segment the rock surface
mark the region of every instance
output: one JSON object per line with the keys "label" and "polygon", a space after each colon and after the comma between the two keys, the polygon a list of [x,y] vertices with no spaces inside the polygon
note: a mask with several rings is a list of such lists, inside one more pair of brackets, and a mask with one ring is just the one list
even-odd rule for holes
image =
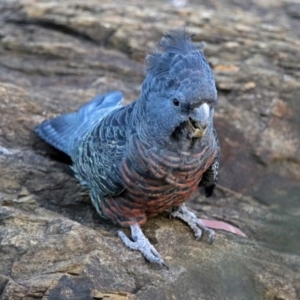
{"label": "rock surface", "polygon": [[[186,7],[175,7],[167,1],[117,1],[72,1],[9,0],[0,2],[0,296],[2,300],[14,299],[83,299],[241,299],[300,300],[300,107],[299,101],[300,87],[300,2],[280,0],[224,1],[190,1]],[[241,228],[249,238],[244,238],[218,231],[215,243],[211,246],[204,241],[196,242],[189,229],[178,220],[168,220],[166,215],[150,220],[144,227],[145,234],[157,248],[170,266],[169,271],[146,263],[139,253],[127,250],[116,236],[117,228],[98,217],[87,196],[77,184],[68,167],[69,160],[40,140],[33,132],[34,126],[45,119],[77,108],[98,93],[116,89],[122,90],[127,101],[137,98],[144,74],[143,61],[145,54],[168,29],[185,26],[196,34],[195,38],[207,42],[205,52],[215,72],[219,94],[219,102],[215,121],[221,142],[222,152],[220,184],[213,199],[205,199],[199,194],[194,196],[189,205],[197,211],[199,216],[224,220]]]}

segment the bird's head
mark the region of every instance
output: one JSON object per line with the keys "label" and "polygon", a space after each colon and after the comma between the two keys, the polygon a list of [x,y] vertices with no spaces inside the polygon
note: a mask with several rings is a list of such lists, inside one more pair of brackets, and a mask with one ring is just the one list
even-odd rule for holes
{"label": "bird's head", "polygon": [[208,128],[212,127],[212,121],[214,110],[217,100],[217,94],[214,77],[211,69],[203,54],[203,44],[192,43],[190,34],[182,30],[175,30],[164,36],[153,53],[147,56],[147,74],[142,87],[142,94],[143,104],[145,108],[145,122],[149,128],[149,134],[154,136],[157,141],[166,142],[191,140],[200,139],[204,136]]}

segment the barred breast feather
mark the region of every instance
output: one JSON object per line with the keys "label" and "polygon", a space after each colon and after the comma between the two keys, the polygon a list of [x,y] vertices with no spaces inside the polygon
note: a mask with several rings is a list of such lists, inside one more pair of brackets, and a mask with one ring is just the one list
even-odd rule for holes
{"label": "barred breast feather", "polygon": [[116,223],[126,226],[131,225],[136,222],[140,224],[145,223],[148,216],[154,216],[159,214],[171,207],[180,205],[188,199],[198,186],[203,174],[213,162],[217,153],[216,150],[216,141],[213,136],[196,153],[182,152],[175,152],[160,148],[154,147],[147,143],[140,141],[136,133],[130,137],[129,142],[130,147],[127,155],[120,167],[120,180],[122,181],[124,189],[118,196],[105,197],[102,201],[100,205],[102,213],[107,216]]}

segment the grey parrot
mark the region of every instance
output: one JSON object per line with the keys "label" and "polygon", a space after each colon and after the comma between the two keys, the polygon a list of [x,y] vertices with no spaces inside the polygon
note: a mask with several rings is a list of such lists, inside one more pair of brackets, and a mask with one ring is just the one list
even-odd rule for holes
{"label": "grey parrot", "polygon": [[89,190],[92,203],[101,217],[110,219],[114,223],[131,228],[131,240],[122,230],[118,231],[118,235],[127,247],[141,252],[148,261],[167,266],[162,257],[141,231],[141,227],[149,217],[157,215],[169,209],[171,217],[179,218],[188,224],[194,232],[195,238],[199,239],[204,231],[212,242],[214,238],[214,231],[204,226],[194,213],[187,208],[184,204],[199,186],[203,186],[207,196],[211,195],[217,182],[220,150],[217,135],[213,123],[214,109],[217,102],[217,94],[214,76],[210,67],[204,56],[202,43],[192,43],[191,35],[184,30],[173,30],[163,37],[153,52],[146,57],[146,65],[147,73],[138,99],[126,106],[122,106],[122,92],[116,91],[97,96],[77,111],[65,114],[44,122],[36,127],[35,131],[46,142],[70,156],[73,163],[72,168],[76,177],[82,185]]}

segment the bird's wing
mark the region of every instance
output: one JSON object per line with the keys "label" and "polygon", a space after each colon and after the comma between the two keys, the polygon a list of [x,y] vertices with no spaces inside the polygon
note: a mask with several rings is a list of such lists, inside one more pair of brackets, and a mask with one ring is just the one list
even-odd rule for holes
{"label": "bird's wing", "polygon": [[220,147],[219,142],[216,131],[217,130],[213,129],[213,133],[217,146],[217,154],[213,162],[203,175],[202,179],[200,183],[201,186],[204,186],[205,195],[209,198],[212,194],[216,185],[218,178],[219,167]]}
{"label": "bird's wing", "polygon": [[[95,197],[101,201],[101,198],[108,196],[114,196],[120,194],[124,189],[120,176],[119,168],[126,151],[126,140],[127,142],[126,132],[130,116],[132,109],[132,105],[128,105],[112,112],[104,118],[93,128],[85,135],[80,146],[77,151],[74,161],[73,169],[76,176],[83,185],[90,189],[92,195],[92,200],[95,201]],[[98,194],[93,196],[93,192]]]}
{"label": "bird's wing", "polygon": [[114,91],[103,95],[98,95],[84,105],[80,107],[78,111],[60,115],[50,120],[46,120],[35,128],[35,132],[43,139],[54,147],[67,154],[72,158],[74,148],[76,150],[81,143],[81,139],[91,128],[112,111],[120,108],[123,97],[122,93],[118,91]]}

